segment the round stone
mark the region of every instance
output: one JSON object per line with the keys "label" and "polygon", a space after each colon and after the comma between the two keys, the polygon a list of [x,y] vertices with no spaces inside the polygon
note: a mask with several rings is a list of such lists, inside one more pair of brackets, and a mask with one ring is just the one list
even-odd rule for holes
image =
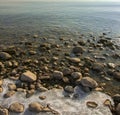
{"label": "round stone", "polygon": [[73,93],[74,92],[74,88],[71,86],[67,86],[64,88],[65,92],[69,93]]}
{"label": "round stone", "polygon": [[71,75],[73,79],[77,80],[78,79],[82,79],[82,74],[79,72],[73,72]]}
{"label": "round stone", "polygon": [[1,105],[0,108],[0,115],[9,115],[8,110],[7,109],[2,107]]}
{"label": "round stone", "polygon": [[13,112],[18,113],[22,113],[24,110],[24,105],[20,103],[16,102],[14,103],[12,103],[9,108],[10,111]]}
{"label": "round stone", "polygon": [[53,74],[53,78],[60,80],[63,78],[63,73],[59,71],[54,71]]}

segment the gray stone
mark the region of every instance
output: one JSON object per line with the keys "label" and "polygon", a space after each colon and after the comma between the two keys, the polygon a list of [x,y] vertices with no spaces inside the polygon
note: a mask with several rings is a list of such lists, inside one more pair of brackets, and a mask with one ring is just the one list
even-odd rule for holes
{"label": "gray stone", "polygon": [[82,79],[82,74],[79,72],[73,72],[71,75],[73,79],[77,80],[78,79]]}
{"label": "gray stone", "polygon": [[98,83],[93,79],[89,77],[83,77],[80,82],[83,86],[89,87],[94,89],[95,88],[98,86]]}
{"label": "gray stone", "polygon": [[83,53],[84,51],[84,50],[81,46],[77,46],[73,48],[72,52],[76,54],[79,53]]}
{"label": "gray stone", "polygon": [[24,110],[24,105],[20,103],[16,102],[14,103],[12,103],[9,108],[9,111],[16,113],[22,113]]}
{"label": "gray stone", "polygon": [[104,68],[104,64],[100,63],[94,63],[92,67],[93,70],[97,72],[102,72]]}
{"label": "gray stone", "polygon": [[1,106],[0,107],[0,115],[9,115],[9,113],[7,109]]}
{"label": "gray stone", "polygon": [[22,74],[20,80],[21,78],[21,81],[29,82],[33,82],[37,80],[37,76],[33,73],[31,71],[27,71]]}

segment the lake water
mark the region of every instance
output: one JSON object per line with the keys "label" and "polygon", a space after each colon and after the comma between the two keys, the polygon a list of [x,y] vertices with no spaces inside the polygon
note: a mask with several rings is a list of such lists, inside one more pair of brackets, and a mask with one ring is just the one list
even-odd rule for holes
{"label": "lake water", "polygon": [[120,36],[120,3],[91,3],[71,2],[14,2],[8,3],[4,2],[0,2],[0,38],[18,37],[22,35],[31,34],[38,34],[42,36],[48,36],[53,35],[58,36],[69,35],[79,35],[79,33],[89,33],[100,34],[104,32],[111,34],[109,35]]}

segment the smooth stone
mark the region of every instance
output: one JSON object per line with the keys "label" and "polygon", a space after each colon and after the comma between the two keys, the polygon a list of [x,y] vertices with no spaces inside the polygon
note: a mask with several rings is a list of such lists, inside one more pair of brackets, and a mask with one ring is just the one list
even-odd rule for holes
{"label": "smooth stone", "polygon": [[63,70],[63,74],[66,75],[70,75],[72,72],[72,70],[68,68],[64,68]]}
{"label": "smooth stone", "polygon": [[92,65],[92,69],[96,71],[97,72],[102,72],[104,68],[104,64],[100,63],[95,63]]}
{"label": "smooth stone", "polygon": [[64,88],[65,92],[70,93],[74,93],[74,88],[71,86],[67,86]]}
{"label": "smooth stone", "polygon": [[114,71],[113,76],[116,80],[120,81],[120,72],[115,72]]}
{"label": "smooth stone", "polygon": [[24,110],[24,105],[20,103],[16,102],[14,103],[12,103],[9,108],[9,111],[17,113],[22,113]]}
{"label": "smooth stone", "polygon": [[0,115],[9,115],[9,113],[7,109],[2,107],[1,105],[0,108]]}
{"label": "smooth stone", "polygon": [[0,58],[4,60],[7,60],[12,58],[12,56],[6,52],[0,52]]}
{"label": "smooth stone", "polygon": [[97,87],[98,85],[98,83],[93,79],[89,77],[83,77],[80,82],[83,86],[89,87],[93,89]]}
{"label": "smooth stone", "polygon": [[37,113],[42,111],[43,110],[43,106],[38,102],[33,102],[29,104],[29,110],[33,112],[37,112]]}
{"label": "smooth stone", "polygon": [[60,80],[64,79],[63,78],[63,73],[60,71],[54,71],[53,74],[53,78]]}
{"label": "smooth stone", "polygon": [[78,79],[82,79],[82,74],[79,72],[73,72],[71,75],[73,79],[77,80]]}
{"label": "smooth stone", "polygon": [[81,59],[80,61],[80,58],[73,57],[75,58],[69,58],[68,60],[74,63],[80,63]]}
{"label": "smooth stone", "polygon": [[116,111],[117,115],[120,115],[120,103],[119,103],[116,108]]}
{"label": "smooth stone", "polygon": [[44,100],[46,99],[46,96],[39,96],[39,99]]}
{"label": "smooth stone", "polygon": [[33,82],[37,80],[37,76],[33,73],[31,71],[27,71],[22,74],[20,80],[21,78],[21,81],[29,82]]}
{"label": "smooth stone", "polygon": [[73,48],[72,52],[76,54],[79,53],[83,53],[84,51],[83,47],[79,46],[77,46]]}
{"label": "smooth stone", "polygon": [[117,66],[113,63],[108,63],[108,67],[111,68],[115,68]]}
{"label": "smooth stone", "polygon": [[44,92],[48,90],[48,89],[42,86],[38,86],[40,87],[37,87],[37,90],[41,92]]}
{"label": "smooth stone", "polygon": [[0,63],[0,71],[3,67],[4,69],[4,65],[1,61]]}
{"label": "smooth stone", "polygon": [[15,91],[8,91],[5,95],[4,93],[4,98],[8,98],[14,95],[15,93]]}

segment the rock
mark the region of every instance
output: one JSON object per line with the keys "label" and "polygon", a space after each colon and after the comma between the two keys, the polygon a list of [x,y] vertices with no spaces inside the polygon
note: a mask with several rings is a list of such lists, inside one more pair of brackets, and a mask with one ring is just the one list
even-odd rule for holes
{"label": "rock", "polygon": [[0,58],[4,60],[7,60],[12,58],[13,57],[9,54],[5,52],[0,52]]}
{"label": "rock", "polygon": [[114,102],[116,103],[120,103],[120,94],[115,94],[113,97]]}
{"label": "rock", "polygon": [[17,113],[22,113],[24,110],[24,105],[20,103],[16,102],[14,103],[12,103],[9,108],[9,111]]}
{"label": "rock", "polygon": [[22,74],[20,80],[21,78],[21,81],[29,82],[33,82],[37,80],[37,76],[33,73],[31,71],[27,71]]}
{"label": "rock", "polygon": [[104,64],[100,63],[95,63],[92,65],[92,69],[97,72],[102,72],[104,68]]}
{"label": "rock", "polygon": [[120,103],[119,103],[116,108],[116,111],[117,115],[120,115]]}
{"label": "rock", "polygon": [[3,82],[3,80],[0,80],[0,86],[2,86]]}
{"label": "rock", "polygon": [[2,107],[1,105],[0,108],[0,115],[9,115],[9,113],[7,109]]}
{"label": "rock", "polygon": [[5,95],[4,93],[4,98],[8,98],[14,95],[15,93],[15,91],[8,91]]}
{"label": "rock", "polygon": [[113,76],[116,80],[120,81],[120,72],[115,72],[114,71]]}
{"label": "rock", "polygon": [[63,73],[59,71],[54,71],[53,74],[53,78],[57,79],[58,80],[62,80],[63,78]]}
{"label": "rock", "polygon": [[39,96],[39,99],[43,100],[46,99],[46,96]]}
{"label": "rock", "polygon": [[43,106],[38,102],[33,102],[29,104],[29,110],[33,112],[37,112],[37,113],[42,111],[43,110]]}
{"label": "rock", "polygon": [[8,83],[8,88],[11,92],[11,90],[16,90],[16,85],[11,83],[9,85]]}
{"label": "rock", "polygon": [[4,92],[3,91],[3,88],[1,86],[0,88],[0,93]]}
{"label": "rock", "polygon": [[113,63],[108,63],[108,67],[111,68],[115,68],[117,66]]}
{"label": "rock", "polygon": [[38,53],[37,52],[32,50],[30,50],[29,53],[30,55],[34,55]]}
{"label": "rock", "polygon": [[82,79],[82,74],[79,72],[73,72],[71,75],[73,79],[77,80],[78,79]]}
{"label": "rock", "polygon": [[48,90],[48,89],[44,87],[41,85],[37,87],[37,90],[41,92],[44,92]]}
{"label": "rock", "polygon": [[81,84],[81,85],[92,88],[93,89],[97,87],[98,85],[98,83],[93,79],[89,77],[83,77],[80,82]]}
{"label": "rock", "polygon": [[64,68],[63,70],[63,74],[66,75],[70,75],[72,72],[72,70],[68,68]]}
{"label": "rock", "polygon": [[99,105],[95,102],[89,101],[86,103],[88,107],[93,108],[95,108]]}
{"label": "rock", "polygon": [[33,38],[38,38],[39,37],[36,33],[34,36],[33,34]]}
{"label": "rock", "polygon": [[64,88],[65,92],[69,93],[73,93],[74,92],[74,88],[71,86],[67,86]]}
{"label": "rock", "polygon": [[35,90],[33,88],[32,90],[28,90],[26,96],[26,98],[28,98],[32,96],[35,92]]}
{"label": "rock", "polygon": [[80,61],[80,58],[73,57],[75,58],[68,58],[68,60],[74,63],[80,63],[81,59]]}
{"label": "rock", "polygon": [[1,71],[4,67],[4,65],[1,61],[0,63],[0,69]]}
{"label": "rock", "polygon": [[76,54],[79,53],[83,53],[84,51],[84,50],[81,46],[77,46],[73,48],[72,52]]}
{"label": "rock", "polygon": [[12,65],[13,65],[11,61],[7,61],[6,63],[5,61],[5,66],[8,67],[12,67]]}

